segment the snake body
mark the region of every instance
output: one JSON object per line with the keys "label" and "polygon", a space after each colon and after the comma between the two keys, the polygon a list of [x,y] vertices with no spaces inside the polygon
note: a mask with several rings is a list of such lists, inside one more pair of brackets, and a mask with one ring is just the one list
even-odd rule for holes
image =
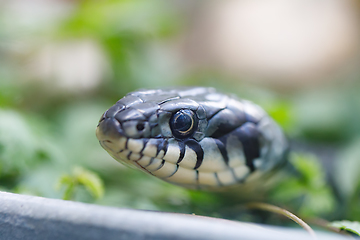
{"label": "snake body", "polygon": [[258,106],[251,102],[217,92],[214,88],[194,87],[192,88],[158,89],[154,90],[141,90],[129,93],[103,114],[96,129],[96,135],[102,147],[119,162],[138,168],[150,174],[168,182],[190,188],[218,188],[238,184],[244,184],[265,174],[281,165],[284,161],[288,146],[287,141],[280,127]]}

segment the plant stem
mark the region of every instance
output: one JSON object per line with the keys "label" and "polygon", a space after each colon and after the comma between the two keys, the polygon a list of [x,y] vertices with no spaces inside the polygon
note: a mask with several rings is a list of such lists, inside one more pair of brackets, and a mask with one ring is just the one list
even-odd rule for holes
{"label": "plant stem", "polygon": [[254,203],[245,204],[248,208],[264,210],[267,211],[282,215],[292,220],[298,224],[306,230],[312,237],[315,240],[317,239],[316,235],[312,228],[306,223],[301,219],[292,213],[284,209],[270,204],[263,203],[259,203],[254,202]]}

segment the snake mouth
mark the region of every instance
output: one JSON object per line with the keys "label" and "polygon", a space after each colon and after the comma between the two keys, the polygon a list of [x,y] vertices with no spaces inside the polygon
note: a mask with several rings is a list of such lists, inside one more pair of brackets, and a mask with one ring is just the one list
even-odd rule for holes
{"label": "snake mouth", "polygon": [[[242,159],[237,163],[241,166],[228,166],[220,159],[214,155],[206,157],[208,160],[204,163],[199,165],[196,160],[198,155],[196,151],[173,138],[132,138],[125,135],[121,128],[121,124],[116,120],[109,118],[104,118],[99,124],[96,130],[96,134],[102,147],[115,159],[119,162],[127,166],[141,170],[156,177],[171,183],[189,188],[216,188],[229,185],[243,181],[250,173],[248,168],[242,164]],[[212,169],[207,169],[206,164],[209,167],[211,161],[214,161],[212,165],[217,162],[216,171],[213,166]],[[211,157],[213,160],[207,158]]]}
{"label": "snake mouth", "polygon": [[98,127],[96,133],[102,147],[114,158],[121,163],[125,165],[138,168],[152,175],[154,175],[165,180],[175,174],[179,168],[179,164],[166,161],[163,157],[167,154],[163,149],[159,150],[158,146],[162,139],[151,138],[149,139],[135,139],[129,138],[125,136],[119,136],[115,138],[111,138],[108,136],[104,136],[104,134]]}
{"label": "snake mouth", "polygon": [[157,138],[132,138],[127,136],[121,127],[121,124],[115,118],[105,118],[107,117],[101,119],[96,129],[96,135],[102,147],[115,159],[124,165],[137,168],[160,178],[168,178],[175,174],[179,167],[177,164],[168,163],[162,158],[165,156],[167,148],[165,149],[159,149],[165,139]]}
{"label": "snake mouth", "polygon": [[[116,139],[106,139],[99,142],[108,153],[118,161],[123,164],[140,170],[170,183],[191,188],[203,188],[201,189],[216,188],[228,185],[224,183],[222,176],[228,176],[235,173],[233,169],[222,172],[202,171],[196,170],[186,164],[186,159],[184,163],[179,163],[175,158],[177,155],[176,150],[172,147],[175,140],[164,139],[162,140],[153,138],[151,139],[134,139],[123,136]],[[159,141],[169,141],[167,152],[162,149],[158,151]],[[240,174],[244,175],[244,179],[249,173],[245,166],[242,170]]]}

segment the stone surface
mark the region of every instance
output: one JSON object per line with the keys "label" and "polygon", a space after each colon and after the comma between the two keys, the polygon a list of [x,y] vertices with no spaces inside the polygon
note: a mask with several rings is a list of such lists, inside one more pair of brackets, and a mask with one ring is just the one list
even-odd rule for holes
{"label": "stone surface", "polygon": [[[146,211],[105,207],[74,202],[0,192],[0,239],[24,240],[31,239],[41,240],[46,239],[66,240],[73,239],[92,239],[153,240],[162,240],[169,239],[173,240],[192,239],[202,240],[223,239],[232,239],[261,240],[266,239],[273,240],[290,239],[294,240],[311,239],[307,232],[300,229],[277,228],[254,224],[236,222],[219,219],[181,214]],[[341,240],[346,238],[333,234],[318,232],[318,240]]]}

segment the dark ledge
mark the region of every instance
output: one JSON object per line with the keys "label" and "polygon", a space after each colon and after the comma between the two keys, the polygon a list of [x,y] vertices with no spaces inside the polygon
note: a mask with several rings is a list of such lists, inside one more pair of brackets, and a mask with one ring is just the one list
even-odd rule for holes
{"label": "dark ledge", "polygon": [[[270,239],[278,240],[287,239],[296,240],[311,239],[307,232],[300,229],[294,229],[274,227],[203,217],[188,215],[116,208],[98,206],[74,202],[0,192],[0,239],[23,239],[34,239],[38,240],[47,239],[57,240],[82,239],[98,239],[103,240],[107,239],[140,240],[144,239],[155,240],[169,239],[174,240],[185,239],[189,240],[234,239],[259,240]],[[317,232],[318,240],[334,240],[349,239],[339,235]]]}

